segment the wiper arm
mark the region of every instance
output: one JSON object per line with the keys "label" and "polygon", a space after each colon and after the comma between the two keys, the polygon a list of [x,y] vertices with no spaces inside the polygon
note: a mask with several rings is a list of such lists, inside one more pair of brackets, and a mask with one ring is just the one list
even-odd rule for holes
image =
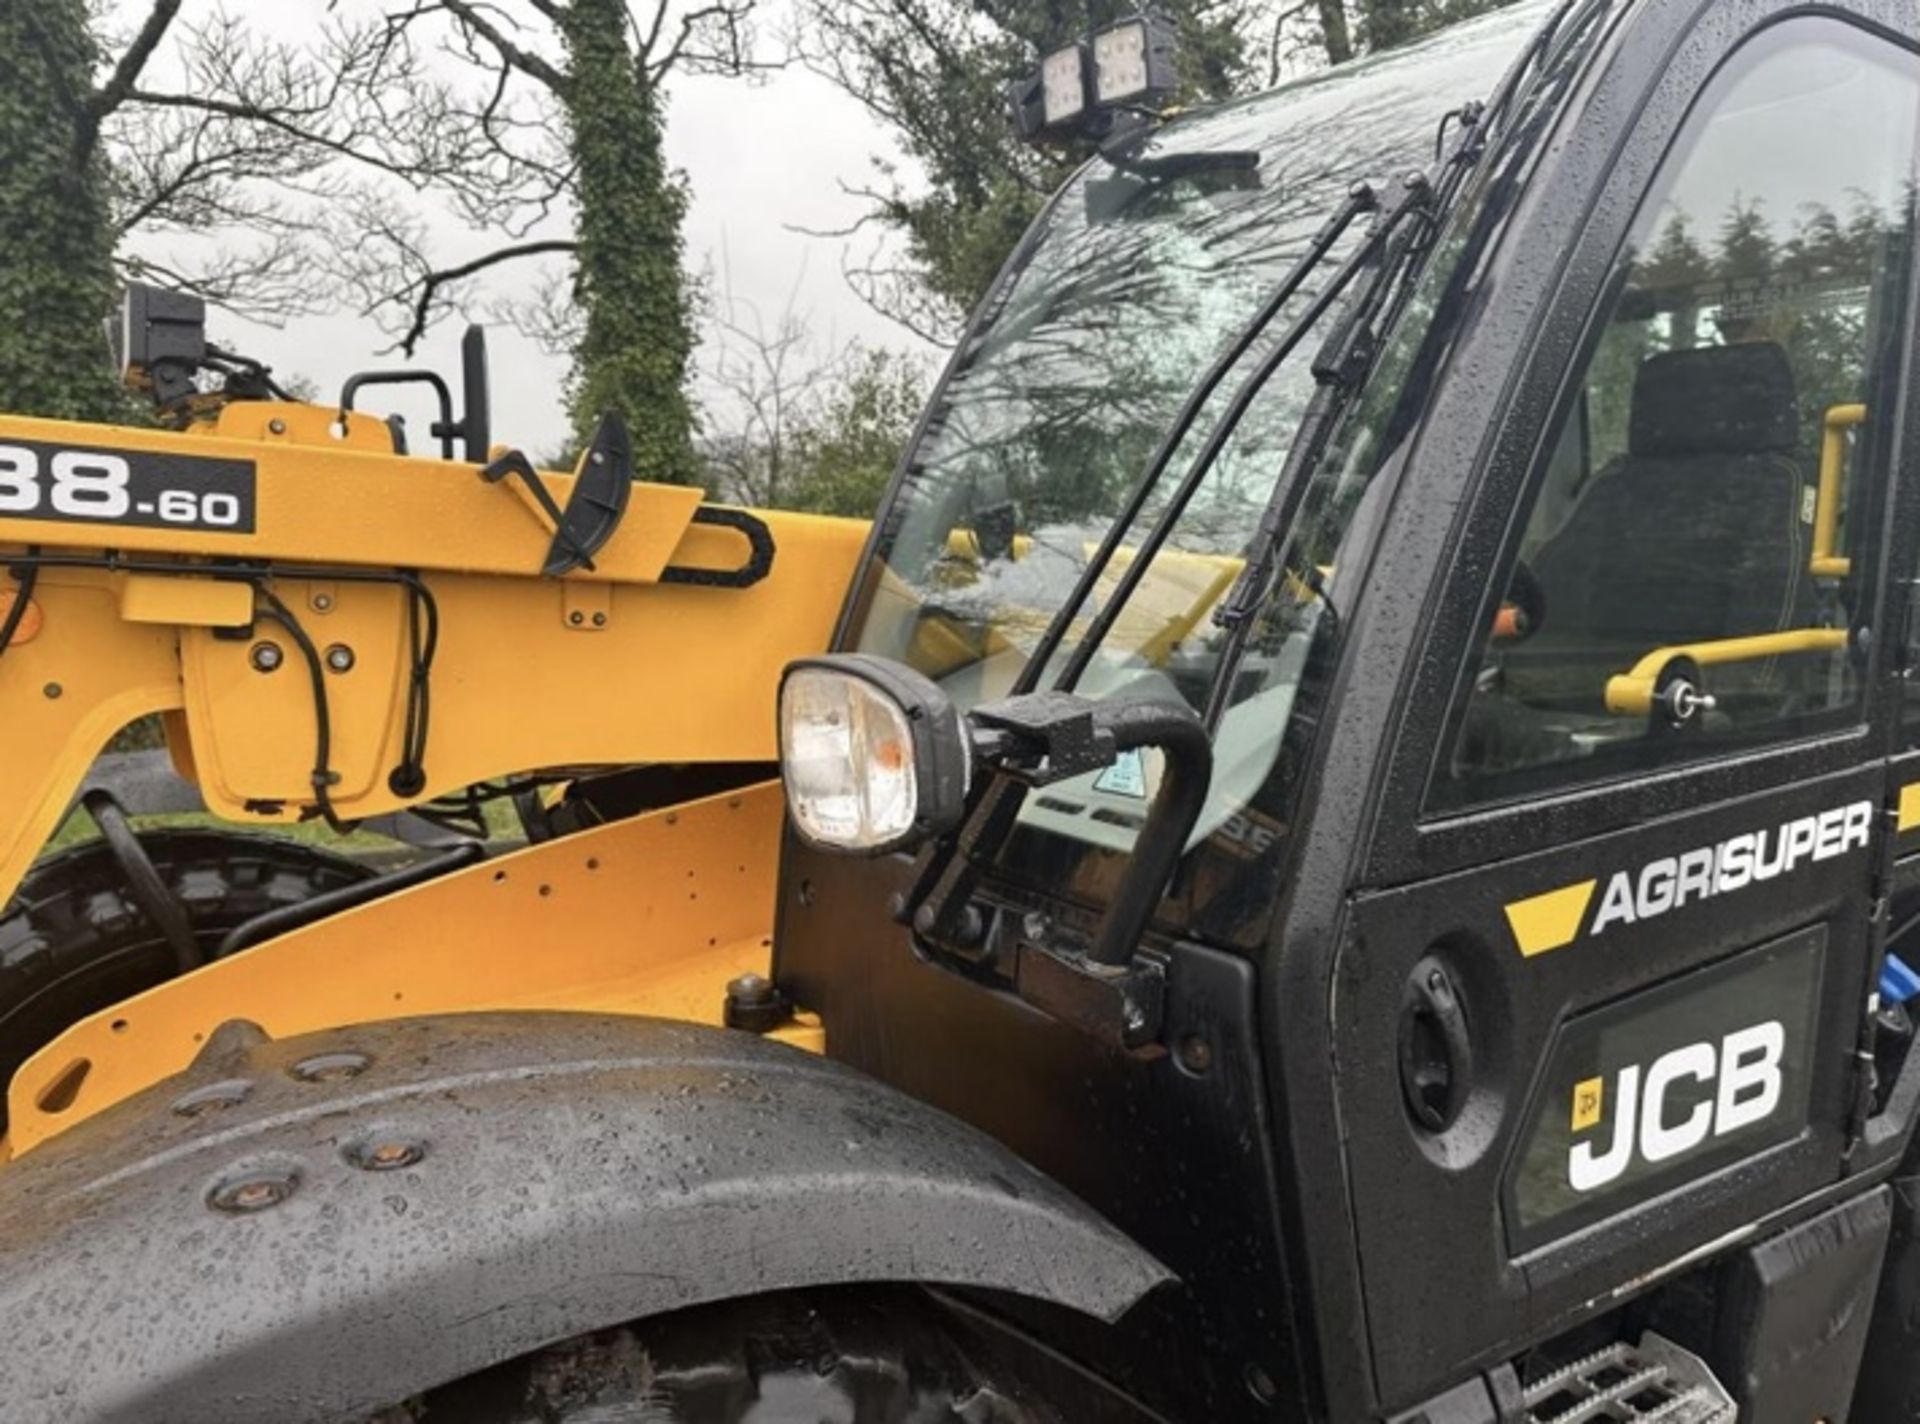
{"label": "wiper arm", "polygon": [[[1224,380],[1354,222],[1379,207],[1372,187],[1361,182],[1351,189],[1342,204],[1314,236],[1307,249],[1272,294],[1209,367],[1178,410],[1133,489],[1013,685],[1009,695],[1022,695],[1034,690],[1049,658],[1064,640],[1079,609],[1087,603],[1102,576],[1201,412]],[[1191,475],[1176,495],[1182,509],[1191,492]]]}
{"label": "wiper arm", "polygon": [[[1246,602],[1269,581],[1280,538],[1297,507],[1304,474],[1317,460],[1353,392],[1363,383],[1378,349],[1377,330],[1389,329],[1408,295],[1393,288],[1409,257],[1419,256],[1477,151],[1470,138],[1480,114],[1461,114],[1462,141],[1443,166],[1441,190],[1422,172],[1403,179],[1401,197],[1238,390],[1055,682],[1055,691],[1072,691],[1264,383],[1364,269],[1375,270],[1316,358],[1313,375],[1321,383],[1264,512],[1248,562],[1223,608]],[[1211,396],[1355,220],[1380,208],[1373,188],[1357,183],[1274,293],[1206,371],[1156,448],[1145,472],[1014,682],[1009,697],[1031,693],[1187,434]],[[979,944],[985,928],[971,902],[980,864],[994,856],[1016,825],[1026,788],[1004,777],[991,777],[976,794],[958,831],[929,844],[916,860],[913,879],[890,907],[896,920],[911,924],[919,937],[964,950]],[[1208,697],[1207,725],[1213,727],[1243,652],[1252,617],[1230,623],[1228,644]],[[1394,303],[1386,321],[1378,320],[1391,295]]]}
{"label": "wiper arm", "polygon": [[[1075,688],[1197,492],[1264,385],[1375,256],[1384,231],[1377,227],[1337,271],[1275,346],[1242,381],[1157,520],[1140,543],[1109,597],[1105,600],[1055,682],[1053,691],[1070,692]],[[1036,648],[1032,665],[1051,657],[1058,644]]]}
{"label": "wiper arm", "polygon": [[[1358,218],[1377,211],[1379,202],[1370,184],[1357,183],[1312,240],[1279,285],[1204,372],[1153,451],[1146,468],[1010,688],[1009,697],[1031,693],[1093,592],[1187,435],[1215,392]],[[976,939],[976,927],[965,924],[977,860],[991,856],[1012,830],[1026,790],[1005,778],[993,777],[977,791],[960,831],[930,843],[917,859],[913,881],[892,907],[895,919],[911,923],[922,937],[953,943]],[[1354,274],[1373,237],[1350,259],[1250,381],[1244,382],[1231,407],[1214,431],[1086,634],[1055,687],[1071,691],[1181,515],[1240,415],[1271,368],[1295,348]]]}
{"label": "wiper arm", "polygon": [[[1214,622],[1227,633],[1210,686],[1203,719],[1210,730],[1216,728],[1229,700],[1234,678],[1257,614],[1269,595],[1281,554],[1310,482],[1308,477],[1324,455],[1333,430],[1370,373],[1381,346],[1380,332],[1390,329],[1409,288],[1399,281],[1432,233],[1435,222],[1433,183],[1422,173],[1403,180],[1401,197],[1376,231],[1380,240],[1368,254],[1374,272],[1341,316],[1311,366],[1317,387],[1256,527],[1243,570],[1214,613]],[[1395,305],[1381,320],[1391,297]]]}

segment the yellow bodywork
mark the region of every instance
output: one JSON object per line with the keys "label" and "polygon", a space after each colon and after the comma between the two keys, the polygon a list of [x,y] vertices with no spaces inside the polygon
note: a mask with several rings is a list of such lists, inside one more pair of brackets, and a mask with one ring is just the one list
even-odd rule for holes
{"label": "yellow bodywork", "polygon": [[[221,818],[266,827],[316,814],[317,682],[299,634],[322,659],[332,809],[343,822],[402,809],[487,779],[545,768],[774,760],[776,679],[790,658],[825,647],[867,529],[864,522],[757,512],[776,549],[767,576],[745,588],[662,581],[666,569],[737,570],[751,551],[738,530],[695,522],[700,490],[636,482],[623,519],[588,571],[542,577],[553,525],[518,482],[486,483],[475,465],[396,456],[379,419],[293,404],[240,401],[177,433],[0,417],[0,443],[253,461],[256,527],[244,533],[0,515],[0,631],[21,590],[14,572],[38,561],[28,606],[0,656],[0,905],[5,903],[64,814],[101,747],[131,721],[161,713],[174,763]],[[782,798],[771,781],[526,847],[344,912],[172,981],[73,1026],[23,1066],[9,1087],[10,1154],[22,1152],[186,1066],[220,1022],[249,1019],[276,1036],[406,1015],[509,1009],[620,1012],[719,1023],[727,980],[768,966]],[[423,622],[411,579],[438,610],[422,789],[396,788]],[[777,1035],[817,1050],[822,1030],[803,1015]],[[564,508],[575,476],[541,476]]]}
{"label": "yellow bodywork", "polygon": [[[777,547],[769,575],[745,589],[660,582],[665,568],[737,569],[749,555],[743,534],[692,520],[703,499],[698,489],[637,483],[619,529],[587,573],[540,578],[552,528],[516,482],[485,484],[474,465],[396,456],[373,447],[378,421],[356,416],[342,439],[333,413],[303,406],[245,402],[225,409],[213,433],[171,433],[0,417],[0,441],[251,460],[257,464],[257,530],[245,534],[0,516],[0,568],[31,546],[47,557],[102,561],[111,540],[113,567],[43,567],[22,635],[0,658],[0,903],[4,903],[65,812],[92,761],[114,732],[144,715],[164,713],[176,764],[195,780],[213,813],[253,826],[312,817],[317,727],[313,682],[292,633],[256,610],[254,589],[233,568],[266,569],[267,585],[317,649],[342,663],[325,674],[332,806],[343,821],[391,812],[491,777],[547,766],[773,759],[776,677],[789,658],[825,647],[867,525],[779,511],[760,514]],[[439,642],[432,664],[425,789],[402,796],[388,782],[402,755],[412,665],[408,591],[387,576],[412,570],[438,607]],[[574,476],[544,476],[563,506]]]}
{"label": "yellow bodywork", "polygon": [[[423,1014],[512,1009],[631,1013],[718,1024],[727,980],[769,965],[782,796],[777,781],[635,817],[504,855],[345,912],[173,980],[82,1021],[24,1064],[9,1089],[11,1150],[19,1154],[188,1065],[212,1028],[229,1019],[249,1019],[277,1038],[328,1027]],[[774,1035],[815,1051],[823,1045],[818,1022],[804,1016]]]}

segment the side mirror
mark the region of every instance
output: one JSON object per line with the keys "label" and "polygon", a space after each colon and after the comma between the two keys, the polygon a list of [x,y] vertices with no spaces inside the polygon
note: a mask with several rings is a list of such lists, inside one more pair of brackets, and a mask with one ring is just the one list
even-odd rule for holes
{"label": "side mirror", "polygon": [[[1122,752],[1151,747],[1164,752],[1166,772],[1133,850],[1133,862],[1084,958],[1097,965],[1126,965],[1176,869],[1204,804],[1212,768],[1210,739],[1200,718],[1186,704],[1142,699],[1102,703],[1064,692],[1033,693],[979,706],[963,719],[935,683],[898,663],[865,655],[832,655],[793,662],[783,677],[780,698],[780,746],[789,811],[797,831],[810,845],[833,852],[873,854],[912,848],[957,830],[966,817],[975,771],[1006,777],[1024,787],[1040,787],[1111,766]],[[944,908],[923,903],[915,925],[944,921]],[[970,886],[948,881],[948,893],[970,894]]]}

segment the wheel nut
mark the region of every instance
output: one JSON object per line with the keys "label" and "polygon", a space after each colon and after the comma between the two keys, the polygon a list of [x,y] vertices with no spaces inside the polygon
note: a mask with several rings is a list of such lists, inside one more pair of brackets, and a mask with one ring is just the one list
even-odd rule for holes
{"label": "wheel nut", "polygon": [[326,664],[334,673],[344,673],[351,670],[355,664],[355,654],[351,648],[341,643],[328,647],[325,656]]}
{"label": "wheel nut", "polygon": [[171,1109],[175,1115],[185,1118],[194,1118],[232,1108],[246,1101],[251,1092],[251,1084],[242,1080],[231,1080],[212,1084],[185,1094],[174,1102]]}
{"label": "wheel nut", "polygon": [[727,984],[722,1020],[727,1027],[763,1034],[779,1027],[791,1017],[791,1008],[772,981],[759,973],[743,973]]}
{"label": "wheel nut", "polygon": [[324,1083],[346,1081],[357,1077],[370,1066],[371,1060],[364,1054],[351,1051],[318,1054],[295,1063],[288,1071],[296,1080],[312,1083]]}
{"label": "wheel nut", "polygon": [[232,1214],[247,1214],[269,1209],[287,1200],[295,1191],[296,1181],[293,1176],[281,1174],[252,1174],[220,1185],[210,1194],[209,1205],[214,1209]]}
{"label": "wheel nut", "polygon": [[350,1151],[348,1155],[353,1165],[366,1171],[392,1171],[415,1165],[425,1157],[425,1147],[419,1143],[395,1139],[380,1139]]}
{"label": "wheel nut", "polygon": [[284,661],[284,653],[278,644],[267,641],[254,644],[250,652],[250,663],[255,670],[262,673],[270,673],[278,669]]}

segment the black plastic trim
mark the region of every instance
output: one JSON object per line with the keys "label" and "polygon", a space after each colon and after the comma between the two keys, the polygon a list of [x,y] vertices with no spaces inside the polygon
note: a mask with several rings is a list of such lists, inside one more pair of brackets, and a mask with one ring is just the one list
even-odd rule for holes
{"label": "black plastic trim", "polygon": [[[17,1346],[0,1356],[0,1395],[17,1424],[351,1419],[551,1342],[691,1304],[818,1284],[907,1280],[987,1288],[1114,1320],[1169,1276],[1162,1266],[1095,1213],[981,1133],[847,1068],[749,1035],[656,1020],[561,1014],[474,1014],[354,1026],[277,1042],[239,1021],[216,1032],[193,1069],[67,1131],[0,1172],[0,1331]],[[209,1081],[245,1085],[224,1111],[182,1115],[173,1105]]]}

